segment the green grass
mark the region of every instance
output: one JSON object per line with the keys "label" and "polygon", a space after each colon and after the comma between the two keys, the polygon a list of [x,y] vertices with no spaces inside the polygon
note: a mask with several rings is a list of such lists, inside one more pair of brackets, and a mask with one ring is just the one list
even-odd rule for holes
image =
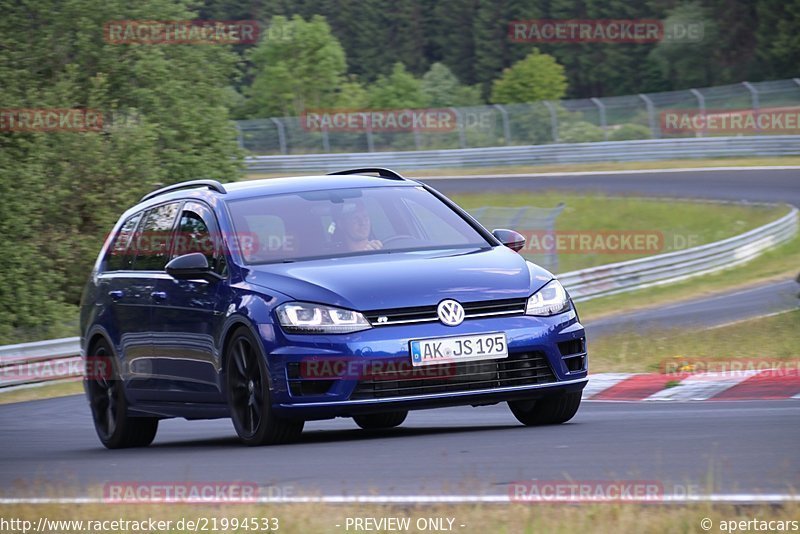
{"label": "green grass", "polygon": [[757,283],[791,279],[797,276],[800,271],[800,234],[791,241],[766,252],[762,255],[740,266],[710,274],[688,279],[680,282],[594,299],[577,304],[582,320],[590,320],[617,313],[626,312],[685,300],[698,298],[753,285]]}
{"label": "green grass", "polygon": [[83,393],[82,384],[79,380],[71,382],[63,382],[36,387],[4,391],[0,388],[0,405],[43,399],[54,398],[75,395]]}
{"label": "green grass", "polygon": [[[787,213],[789,208],[785,206],[773,206],[666,200],[631,197],[610,197],[602,195],[579,195],[559,192],[526,193],[520,192],[509,194],[452,194],[452,199],[467,210],[485,206],[516,207],[530,206],[552,208],[563,202],[566,206],[556,220],[556,230],[561,231],[578,232],[591,235],[597,231],[638,232],[663,236],[656,254],[664,253],[712,242],[737,235],[772,221]],[[652,255],[648,253],[632,254],[584,253],[580,251],[566,251],[559,254],[558,272],[565,272]],[[534,254],[530,259],[535,262],[538,258]]]}
{"label": "green grass", "polygon": [[[533,504],[504,505],[414,505],[394,506],[369,504],[347,505],[303,504],[268,505],[133,505],[92,504],[88,505],[13,505],[0,507],[3,516],[31,521],[33,530],[41,516],[51,520],[88,519],[95,521],[124,519],[141,521],[146,519],[172,521],[171,528],[158,532],[183,534],[192,530],[175,528],[178,521],[206,518],[210,527],[212,519],[278,518],[279,532],[289,534],[358,532],[352,525],[346,530],[346,518],[380,518],[393,517],[410,518],[410,528],[402,532],[443,532],[439,530],[419,530],[416,523],[420,518],[453,518],[453,533],[529,534],[545,532],[554,534],[582,532],[605,534],[624,532],[703,533],[700,523],[706,518],[712,520],[713,532],[720,532],[721,521],[788,521],[790,531],[800,512],[800,505],[792,503],[780,506],[761,505],[753,506],[714,505],[707,503],[693,504],[688,506],[622,503],[589,504],[577,506],[573,504]],[[374,529],[370,532],[385,533],[398,531]],[[240,529],[225,531],[242,533],[251,531]],[[741,528],[730,531],[757,531]],[[79,531],[65,529],[64,534]]]}
{"label": "green grass", "polygon": [[608,372],[657,372],[664,369],[664,362],[682,360],[710,360],[722,362],[736,360],[799,361],[800,357],[800,310],[783,313],[770,317],[765,317],[702,331],[687,329],[643,333],[639,331],[630,331],[588,340],[590,369],[591,373]]}

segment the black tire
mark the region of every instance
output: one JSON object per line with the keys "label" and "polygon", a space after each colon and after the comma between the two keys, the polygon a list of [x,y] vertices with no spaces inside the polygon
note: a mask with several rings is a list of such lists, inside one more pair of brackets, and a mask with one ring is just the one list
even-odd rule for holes
{"label": "black tire", "polygon": [[273,414],[266,362],[258,344],[248,329],[242,328],[234,333],[226,350],[226,380],[228,399],[232,420],[237,434],[246,445],[253,446],[287,443],[297,440],[303,431],[304,421],[281,418]]}
{"label": "black tire", "polygon": [[374,414],[358,415],[353,417],[356,424],[363,429],[367,430],[382,429],[386,429],[396,427],[402,424],[408,415],[408,411],[399,411],[395,412],[381,413]]}
{"label": "black tire", "polygon": [[527,426],[533,426],[557,424],[565,423],[574,417],[581,403],[581,392],[579,391],[535,400],[519,401],[509,401],[508,404],[513,414],[519,422]]}
{"label": "black tire", "polygon": [[87,354],[93,359],[86,367],[91,370],[84,378],[84,384],[88,397],[95,429],[100,440],[105,447],[111,449],[142,447],[150,445],[156,436],[159,420],[155,418],[129,416],[127,403],[116,360],[106,340],[100,340],[93,345]]}

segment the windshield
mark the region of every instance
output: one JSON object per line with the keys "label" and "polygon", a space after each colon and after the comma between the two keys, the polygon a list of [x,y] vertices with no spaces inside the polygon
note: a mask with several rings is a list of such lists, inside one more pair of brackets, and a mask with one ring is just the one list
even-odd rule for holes
{"label": "windshield", "polygon": [[305,259],[432,249],[486,247],[491,245],[466,220],[437,198],[422,188],[408,186],[329,190],[267,196],[228,202],[239,247],[246,262],[250,264],[296,261]]}

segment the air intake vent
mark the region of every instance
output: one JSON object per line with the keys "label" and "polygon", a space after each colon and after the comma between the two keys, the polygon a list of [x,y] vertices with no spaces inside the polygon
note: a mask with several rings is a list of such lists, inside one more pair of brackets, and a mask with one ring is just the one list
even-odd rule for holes
{"label": "air intake vent", "polygon": [[506,359],[456,363],[430,367],[442,367],[438,372],[430,372],[427,377],[421,378],[407,372],[389,372],[373,376],[368,380],[360,381],[351,396],[350,400],[372,399],[466,391],[549,383],[557,381],[543,352],[536,352],[511,355]]}

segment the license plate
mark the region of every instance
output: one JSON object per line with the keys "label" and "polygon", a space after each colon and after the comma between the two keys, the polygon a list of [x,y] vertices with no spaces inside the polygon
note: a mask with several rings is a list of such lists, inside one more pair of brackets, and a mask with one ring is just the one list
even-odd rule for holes
{"label": "license plate", "polygon": [[506,338],[505,333],[490,333],[477,335],[424,339],[410,341],[410,350],[412,362],[412,366],[421,366],[462,361],[470,361],[505,358],[508,356]]}

